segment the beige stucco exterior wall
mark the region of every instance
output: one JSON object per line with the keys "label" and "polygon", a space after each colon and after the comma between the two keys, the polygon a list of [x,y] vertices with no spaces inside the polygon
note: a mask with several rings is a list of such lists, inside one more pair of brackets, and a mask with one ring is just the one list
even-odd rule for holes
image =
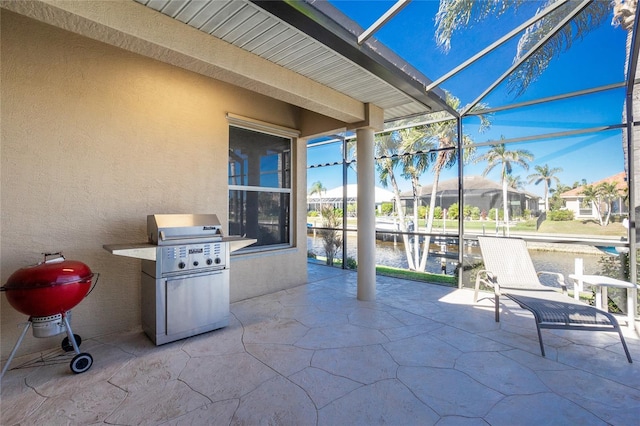
{"label": "beige stucco exterior wall", "polygon": [[[97,287],[73,312],[73,331],[85,338],[140,327],[140,260],[110,255],[102,245],[146,241],[146,215],[156,213],[216,213],[226,228],[228,209],[226,153],[228,146],[228,124],[224,114],[229,112],[291,128],[299,127],[300,108],[166,64],[140,56],[39,23],[3,10],[1,14],[1,265],[0,276],[2,284],[16,269],[40,261],[42,252],[63,251],[68,259],[81,260],[101,275]],[[299,285],[306,281],[306,235],[305,230],[306,154],[302,140],[295,149],[295,181],[296,247],[282,252],[239,256],[232,259],[231,290],[232,301]],[[0,295],[1,357],[6,359],[27,317],[16,312]],[[63,336],[37,340],[29,332],[18,354],[56,347]]]}

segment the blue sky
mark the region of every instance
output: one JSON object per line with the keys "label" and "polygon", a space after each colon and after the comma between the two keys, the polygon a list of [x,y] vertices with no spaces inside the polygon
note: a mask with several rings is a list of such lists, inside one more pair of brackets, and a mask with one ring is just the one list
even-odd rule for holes
{"label": "blue sky", "polygon": [[[527,2],[517,13],[507,13],[497,20],[493,18],[454,34],[449,53],[444,53],[435,43],[435,14],[440,2],[414,0],[379,31],[374,36],[433,81],[531,17],[541,2]],[[621,29],[612,27],[608,18],[602,25],[574,44],[569,51],[562,53],[524,94],[517,98],[506,90],[506,83],[499,86],[482,101],[489,106],[493,107],[621,82],[624,78],[625,45],[626,33]],[[517,138],[620,123],[624,99],[624,89],[618,90],[547,104],[543,107],[529,107],[522,111],[493,114],[491,128],[483,134],[476,133],[475,126],[465,126],[465,132],[477,142]],[[624,160],[622,152],[621,129],[602,133],[510,145],[509,149],[527,149],[536,155],[528,171],[515,169],[514,174],[526,179],[536,165],[547,165],[564,169],[558,176],[563,183],[570,184],[583,178],[590,182],[618,173],[624,169]],[[463,104],[473,101],[498,77],[512,65],[517,37],[458,76],[442,84],[443,88],[460,98]],[[365,29],[396,2],[394,1],[338,0],[331,3]],[[309,174],[309,185],[320,179],[328,189],[340,185],[341,172],[332,166],[330,173],[320,174],[319,168]],[[469,164],[464,174],[480,174],[487,164]],[[315,152],[309,164],[334,161]],[[543,187],[530,185],[525,189],[541,195]],[[487,177],[499,181],[497,169]],[[428,172],[423,179],[425,184],[430,183],[432,176]],[[454,170],[445,173],[441,179],[455,176]],[[405,181],[401,189],[409,189],[409,185]]]}

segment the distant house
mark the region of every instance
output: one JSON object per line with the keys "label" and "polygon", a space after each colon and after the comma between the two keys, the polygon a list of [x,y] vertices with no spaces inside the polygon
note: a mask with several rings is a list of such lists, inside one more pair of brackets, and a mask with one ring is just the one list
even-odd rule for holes
{"label": "distant house", "polygon": [[[343,208],[344,187],[340,186],[319,194],[307,195],[307,211],[320,210],[320,205],[332,205],[334,209],[337,208]],[[394,197],[393,192],[375,186],[375,201],[376,209],[381,211],[381,204],[385,202],[392,202]],[[346,186],[346,202],[347,206],[352,205],[357,205],[357,184],[351,184]]]}
{"label": "distant house", "polygon": [[[574,211],[574,218],[579,219],[597,219],[598,215],[595,203],[586,201],[583,193],[586,185],[582,185],[561,194],[559,195],[565,202],[566,209]],[[589,184],[595,187],[602,183],[616,183],[621,196],[612,203],[612,215],[620,215],[628,214],[628,207],[624,204],[623,193],[628,187],[626,173],[624,171],[617,174]],[[607,213],[607,208],[606,203],[601,203],[600,211],[603,215]]]}
{"label": "distant house", "polygon": [[[464,197],[464,204],[477,207],[482,211],[488,212],[492,208],[503,209],[502,184],[485,178],[481,176],[465,176],[463,181]],[[524,191],[508,187],[507,194],[510,217],[521,216],[525,209],[530,210],[535,216],[539,211],[539,202],[540,196]],[[458,192],[458,179],[455,178],[439,182],[435,205],[447,209],[454,203],[460,203]],[[420,190],[420,205],[429,206],[433,185],[423,185]],[[413,198],[412,191],[401,193],[401,199],[408,212],[412,211],[413,205]]]}

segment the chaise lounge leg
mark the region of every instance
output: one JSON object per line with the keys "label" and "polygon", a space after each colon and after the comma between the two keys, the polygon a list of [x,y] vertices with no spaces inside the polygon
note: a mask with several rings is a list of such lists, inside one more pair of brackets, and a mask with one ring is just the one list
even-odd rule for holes
{"label": "chaise lounge leg", "polygon": [[538,322],[536,320],[537,335],[538,333],[539,343],[542,357],[546,357],[542,338],[541,331],[540,327]]}
{"label": "chaise lounge leg", "polygon": [[627,346],[619,325],[616,328],[621,340],[622,345],[626,355],[627,359],[629,363],[632,363],[632,359],[631,358],[630,353]]}

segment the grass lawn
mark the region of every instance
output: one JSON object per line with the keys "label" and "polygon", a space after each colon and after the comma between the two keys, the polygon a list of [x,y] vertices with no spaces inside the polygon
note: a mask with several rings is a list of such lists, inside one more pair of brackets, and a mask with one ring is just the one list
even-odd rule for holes
{"label": "grass lawn", "polygon": [[[611,236],[622,237],[627,235],[627,231],[620,222],[610,223],[606,226],[600,226],[596,221],[592,220],[554,221],[547,220],[543,221],[539,229],[536,232],[536,222],[534,218],[529,220],[518,222],[509,229],[514,232],[531,232],[543,234],[570,234],[592,236]],[[495,221],[488,220],[484,221],[476,220],[478,221],[465,221],[464,226],[466,231],[478,231],[484,229],[489,232],[495,229]],[[442,232],[444,228],[449,232],[457,232],[458,220],[448,220],[436,219],[434,222],[434,232]],[[357,218],[348,218],[348,227],[354,229],[357,227]],[[316,226],[322,226],[319,218],[308,217],[307,222],[312,224],[316,223]],[[424,228],[425,224],[425,220],[420,220],[420,227]]]}
{"label": "grass lawn", "polygon": [[597,222],[593,221],[573,220],[575,221],[552,221],[546,220],[541,225],[538,231],[539,233],[560,234],[578,234],[604,236],[627,236],[627,231],[621,223],[610,223],[606,226],[600,226]]}
{"label": "grass lawn", "polygon": [[[451,286],[456,286],[457,282],[455,277],[451,275],[437,274],[433,273],[412,271],[404,269],[385,266],[376,265],[376,274],[388,276],[410,280],[444,285]],[[333,267],[342,268],[342,261],[339,259],[334,259]],[[315,258],[319,263],[326,264],[326,257],[318,256]]]}

